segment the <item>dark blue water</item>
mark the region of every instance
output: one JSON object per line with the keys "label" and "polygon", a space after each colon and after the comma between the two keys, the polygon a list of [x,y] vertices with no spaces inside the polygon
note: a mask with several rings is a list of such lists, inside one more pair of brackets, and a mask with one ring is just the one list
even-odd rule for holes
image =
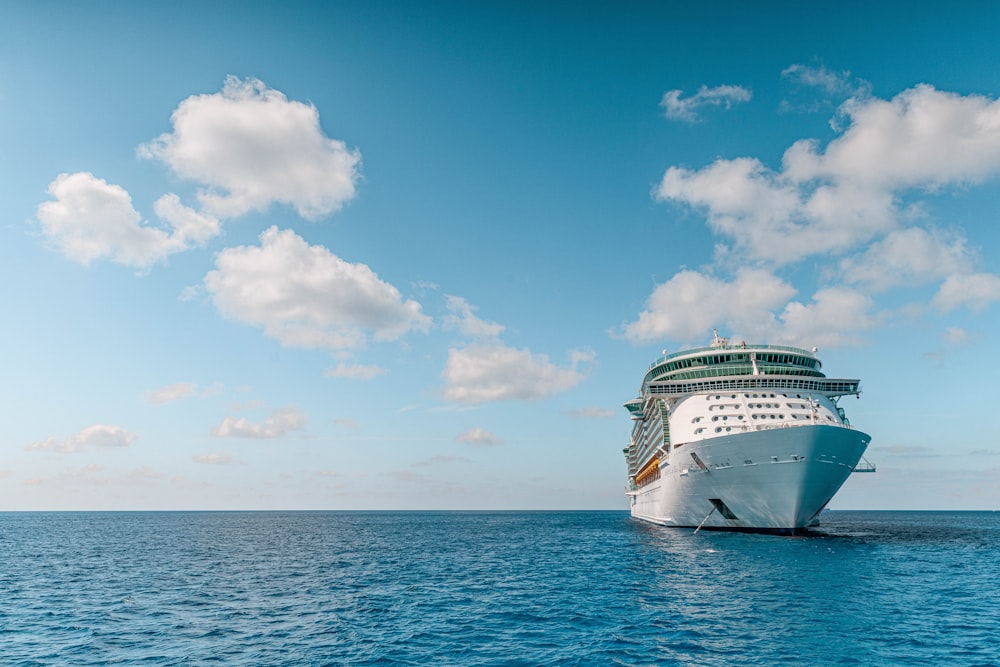
{"label": "dark blue water", "polygon": [[399,513],[239,512],[231,513],[0,513],[0,665],[206,664],[275,665],[839,665],[1000,665],[1000,513],[829,512],[816,535],[795,538],[657,528],[634,522],[624,512],[403,512]]}

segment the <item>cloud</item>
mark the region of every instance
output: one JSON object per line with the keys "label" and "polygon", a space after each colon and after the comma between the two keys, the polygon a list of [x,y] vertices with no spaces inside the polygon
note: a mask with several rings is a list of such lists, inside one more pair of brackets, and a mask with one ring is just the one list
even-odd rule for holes
{"label": "cloud", "polygon": [[865,80],[853,77],[850,71],[835,72],[822,65],[816,66],[793,64],[781,72],[782,79],[792,84],[792,97],[781,100],[780,108],[784,111],[805,111],[814,112],[824,108],[828,109],[834,104],[849,98],[867,98],[871,96],[871,84]]}
{"label": "cloud", "polygon": [[312,246],[292,231],[271,227],[260,235],[261,246],[243,246],[224,249],[216,256],[216,269],[205,275],[204,284],[221,314],[241,322],[263,327],[266,335],[292,347],[339,349],[359,348],[365,345],[369,332],[376,341],[394,341],[412,330],[427,331],[431,322],[416,301],[403,299],[395,287],[381,280],[367,265],[346,262],[321,245]]}
{"label": "cloud", "polygon": [[705,107],[715,107],[722,106],[728,110],[735,104],[746,102],[750,100],[752,96],[751,91],[740,86],[732,85],[723,85],[713,88],[702,85],[698,92],[687,98],[681,99],[683,91],[678,89],[668,91],[663,95],[660,106],[664,108],[666,117],[673,120],[679,120],[692,123],[701,121],[698,111]]}
{"label": "cloud", "polygon": [[944,282],[932,301],[932,305],[942,312],[947,312],[963,306],[975,311],[981,311],[990,304],[1000,299],[1000,276],[987,273],[949,276]]}
{"label": "cloud", "polygon": [[178,382],[157,390],[145,393],[145,401],[152,404],[163,404],[179,400],[183,398],[195,395],[197,391],[196,384],[189,382]]}
{"label": "cloud", "polygon": [[948,327],[942,337],[943,342],[950,347],[962,347],[966,345],[971,341],[967,330],[959,327]]}
{"label": "cloud", "polygon": [[671,340],[703,340],[714,327],[723,327],[733,332],[734,337],[809,347],[857,344],[861,341],[856,333],[872,329],[882,321],[870,312],[875,306],[870,297],[855,290],[841,287],[823,289],[816,292],[809,304],[791,300],[796,291],[793,287],[768,271],[756,269],[740,269],[731,282],[691,270],[681,271],[665,283],[656,287],[636,321],[623,325],[622,332],[624,337],[637,344]]}
{"label": "cloud", "polygon": [[480,427],[474,427],[455,436],[457,441],[475,446],[497,446],[502,444],[502,440],[492,433]]}
{"label": "cloud", "polygon": [[[532,354],[529,350],[512,348],[500,343],[488,343],[450,349],[442,376],[445,381],[444,398],[449,401],[468,403],[479,403],[502,400],[539,400],[556,393],[570,389],[584,379],[585,375],[577,369],[580,357],[567,368],[562,368],[550,362],[547,356]],[[582,359],[593,359],[593,353],[583,355]]]}
{"label": "cloud", "polygon": [[844,281],[850,284],[859,284],[871,291],[880,291],[903,285],[915,285],[941,279],[953,274],[963,274],[972,270],[973,258],[967,247],[965,238],[955,233],[913,227],[894,231],[872,245],[862,254],[840,260],[840,268]]}
{"label": "cloud", "polygon": [[800,261],[807,256],[847,251],[896,229],[900,222],[899,197],[910,190],[935,191],[946,186],[978,183],[1000,171],[1000,103],[978,95],[962,96],[922,85],[904,91],[891,100],[851,99],[840,109],[850,125],[821,151],[818,141],[807,139],[795,142],[784,154],[781,171],[771,171],[755,158],[722,159],[702,169],[693,171],[678,167],[668,167],[654,196],[661,201],[671,201],[704,211],[711,230],[734,243],[736,251],[748,260],[763,260],[779,265]]}
{"label": "cloud", "polygon": [[315,219],[336,211],[354,196],[361,153],[347,148],[344,142],[328,138],[321,129],[318,110],[310,104],[288,100],[284,94],[253,78],[243,80],[229,75],[220,93],[193,95],[182,101],[171,116],[172,131],[138,148],[140,157],[162,160],[178,177],[204,185],[198,196],[204,210],[215,217],[230,218],[266,209],[274,202],[288,204],[306,219]]}
{"label": "cloud", "polygon": [[369,380],[375,377],[387,373],[386,369],[375,365],[365,365],[340,363],[335,368],[324,371],[324,376],[364,380]]}
{"label": "cloud", "polygon": [[130,195],[119,185],[111,184],[87,172],[62,173],[48,186],[48,193],[55,199],[39,205],[36,215],[43,233],[64,256],[85,265],[101,259],[140,269],[146,269],[169,255],[202,243],[219,233],[218,221],[184,207],[174,195],[165,195],[155,205],[156,213],[169,223],[169,231],[144,223],[140,214],[134,209]]}
{"label": "cloud", "polygon": [[714,327],[724,324],[747,335],[773,333],[778,327],[773,311],[787,303],[797,290],[768,271],[742,268],[731,282],[691,270],[682,271],[654,289],[638,319],[623,326],[623,336],[635,343],[654,342],[665,339],[688,341],[703,339]]}
{"label": "cloud", "polygon": [[618,411],[607,408],[596,406],[589,406],[566,411],[568,415],[575,419],[604,419],[611,418],[617,415]]}
{"label": "cloud", "polygon": [[77,453],[93,448],[109,448],[126,447],[136,440],[137,435],[127,431],[118,426],[101,424],[90,426],[71,436],[61,441],[53,437],[49,437],[44,440],[31,443],[24,448],[29,451],[44,451],[64,453]]}
{"label": "cloud", "polygon": [[485,321],[472,314],[477,309],[472,306],[463,298],[446,294],[446,304],[448,309],[452,314],[446,317],[443,322],[445,328],[458,330],[462,335],[472,338],[495,338],[507,328],[499,323]]}
{"label": "cloud", "polygon": [[217,426],[212,429],[210,433],[216,437],[228,437],[262,439],[270,439],[282,437],[293,431],[303,430],[307,421],[307,415],[297,407],[289,406],[274,411],[262,422],[252,422],[245,418],[237,418],[228,416]]}
{"label": "cloud", "polygon": [[857,291],[845,288],[828,288],[815,292],[812,303],[806,304],[796,302],[788,303],[779,317],[782,327],[769,339],[775,342],[807,347],[817,346],[826,347],[836,347],[861,344],[862,340],[856,333],[872,330],[882,323],[882,317],[872,314],[874,304],[871,298]]}
{"label": "cloud", "polygon": [[195,463],[209,465],[225,465],[233,463],[232,457],[228,455],[219,453],[212,453],[210,454],[193,456],[192,459]]}

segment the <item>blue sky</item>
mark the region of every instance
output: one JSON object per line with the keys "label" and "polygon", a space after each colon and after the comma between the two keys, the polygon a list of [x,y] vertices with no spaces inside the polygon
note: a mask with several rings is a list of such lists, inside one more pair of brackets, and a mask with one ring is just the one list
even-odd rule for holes
{"label": "blue sky", "polygon": [[3,372],[0,392],[0,509],[624,508],[626,411],[648,364],[662,352],[707,343],[713,327],[740,340],[818,346],[828,375],[862,378],[864,394],[843,403],[853,423],[874,436],[868,455],[880,472],[850,479],[834,503],[835,508],[994,509],[1000,504],[1000,449],[990,417],[1000,282],[996,204],[1000,195],[1000,52],[994,32],[1000,8],[988,2],[918,10],[904,4],[586,3],[511,7],[506,3],[7,3],[0,10],[0,242]]}

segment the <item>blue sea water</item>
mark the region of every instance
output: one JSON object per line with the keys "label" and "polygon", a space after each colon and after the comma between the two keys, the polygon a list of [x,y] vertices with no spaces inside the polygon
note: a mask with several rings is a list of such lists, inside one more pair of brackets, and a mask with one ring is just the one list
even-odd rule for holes
{"label": "blue sea water", "polygon": [[191,664],[296,665],[1000,665],[1000,514],[988,512],[826,512],[820,529],[805,538],[658,528],[634,521],[624,512],[302,512],[0,513],[0,665],[187,665]]}

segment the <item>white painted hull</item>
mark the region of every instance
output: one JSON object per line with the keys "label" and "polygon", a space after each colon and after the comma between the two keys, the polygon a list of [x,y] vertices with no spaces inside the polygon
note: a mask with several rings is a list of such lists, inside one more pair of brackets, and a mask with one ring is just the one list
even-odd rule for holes
{"label": "white painted hull", "polygon": [[630,493],[632,517],[662,525],[737,530],[762,530],[794,533],[808,527],[844,483],[864,453],[870,439],[864,432],[838,425],[809,425],[753,431],[702,440],[677,447],[660,464],[660,479]]}

